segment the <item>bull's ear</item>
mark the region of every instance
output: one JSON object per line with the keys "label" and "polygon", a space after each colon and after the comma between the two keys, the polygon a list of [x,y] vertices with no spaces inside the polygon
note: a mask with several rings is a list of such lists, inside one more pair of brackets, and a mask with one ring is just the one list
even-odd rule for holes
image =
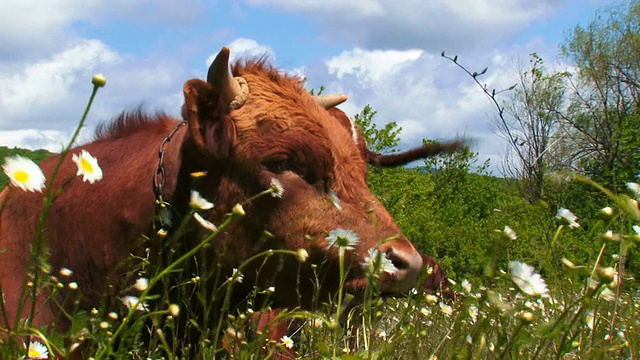
{"label": "bull's ear", "polygon": [[197,79],[193,79],[186,82],[184,86],[184,95],[185,101],[182,111],[182,115],[188,123],[189,134],[188,135],[191,141],[202,153],[210,155],[216,158],[227,158],[235,140],[235,126],[229,115],[229,108],[224,100],[219,93],[211,84]]}

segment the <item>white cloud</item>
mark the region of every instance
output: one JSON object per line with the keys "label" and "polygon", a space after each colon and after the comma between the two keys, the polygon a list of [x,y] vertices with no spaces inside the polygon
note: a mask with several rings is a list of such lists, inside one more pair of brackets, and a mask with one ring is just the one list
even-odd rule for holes
{"label": "white cloud", "polygon": [[43,56],[51,52],[60,51],[62,47],[67,46],[66,41],[73,40],[78,41],[78,37],[72,29],[73,24],[81,23],[102,24],[113,17],[126,19],[140,23],[162,22],[171,25],[190,25],[195,18],[202,15],[205,4],[198,0],[190,0],[177,2],[172,0],[114,0],[110,1],[92,0],[55,0],[49,1],[27,0],[20,1],[0,1],[0,62],[14,61]]}
{"label": "white cloud", "polygon": [[[230,49],[230,63],[232,63],[238,59],[259,58],[266,55],[273,62],[276,58],[274,50],[270,46],[259,44],[256,40],[245,38],[239,38],[232,41],[228,46]],[[211,64],[219,52],[216,52],[207,57],[206,63],[207,68]]]}
{"label": "white cloud", "polygon": [[[21,71],[6,73],[0,72],[0,105],[3,109],[0,119],[0,128],[25,127],[24,123],[14,124],[11,119],[27,117],[31,114],[34,108],[56,105],[70,97],[73,87],[79,77],[89,80],[96,70],[105,65],[119,63],[120,57],[99,40],[85,40],[72,45],[60,53],[54,55],[49,59],[25,65]],[[48,120],[40,119],[34,119],[30,122],[37,123],[41,121],[48,122]]]}
{"label": "white cloud", "polygon": [[384,77],[398,72],[404,64],[412,62],[419,58],[422,53],[422,50],[395,51],[391,50],[386,51],[378,50],[369,51],[358,48],[343,52],[339,55],[331,59],[326,62],[327,67],[330,74],[335,74],[338,79],[342,80],[345,74],[355,74],[359,81],[363,83],[378,82]]}
{"label": "white cloud", "polygon": [[[439,53],[435,54],[424,51],[367,51],[358,48],[342,53],[326,61],[324,68],[317,67],[306,69],[309,76],[309,87],[317,87],[323,84],[327,87],[327,93],[343,92],[349,95],[349,100],[340,107],[352,116],[358,113],[368,103],[378,112],[374,120],[380,127],[394,120],[402,128],[400,148],[418,146],[423,138],[442,140],[454,139],[457,135],[473,139],[472,150],[479,152],[479,161],[492,158],[491,170],[498,174],[505,143],[493,132],[493,120],[496,115],[496,109],[470,77],[448,60],[441,57]],[[490,88],[503,89],[513,84],[512,60],[514,53],[529,50],[515,47],[506,52],[492,52],[483,57],[470,59],[461,57],[459,61],[471,67],[478,63],[479,69],[470,68],[472,72],[489,66],[488,72],[479,79]]]}
{"label": "white cloud", "polygon": [[45,149],[54,152],[60,152],[70,138],[69,133],[63,131],[28,129],[20,129],[22,130],[0,131],[0,144],[3,146],[25,148],[34,150],[39,149]]}
{"label": "white cloud", "polygon": [[333,0],[311,1],[287,0],[247,0],[248,3],[260,6],[269,6],[290,11],[296,11],[308,13],[313,13],[324,14],[328,13],[337,14],[352,14],[356,16],[378,16],[383,15],[385,8],[381,2],[377,0],[367,0],[353,1]]}
{"label": "white cloud", "polygon": [[90,134],[98,123],[117,116],[121,111],[142,105],[148,111],[162,110],[177,116],[183,100],[182,87],[185,80],[193,76],[181,65],[177,65],[174,60],[158,59],[153,56],[143,60],[117,53],[98,40],[80,40],[46,59],[21,65],[6,72],[0,70],[0,123],[0,144],[33,148],[43,147],[48,149],[57,150],[69,139],[83,112],[92,89],[91,78],[95,73],[103,73],[107,79],[107,86],[99,90],[85,125],[84,134]]}
{"label": "white cloud", "polygon": [[306,14],[311,20],[321,23],[322,36],[335,42],[346,42],[359,47],[382,49],[412,49],[419,48],[434,52],[454,48],[458,51],[485,49],[506,38],[513,37],[533,22],[544,18],[563,8],[565,0],[544,0],[540,1],[520,0],[409,0],[397,1],[375,0],[353,2],[317,0],[302,1],[288,0],[245,0],[253,5],[269,7],[287,11]]}

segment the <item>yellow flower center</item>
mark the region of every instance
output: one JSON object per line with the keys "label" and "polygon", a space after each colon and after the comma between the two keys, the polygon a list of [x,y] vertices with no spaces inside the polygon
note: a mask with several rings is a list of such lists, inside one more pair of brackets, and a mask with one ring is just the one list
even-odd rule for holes
{"label": "yellow flower center", "polygon": [[43,355],[36,349],[30,347],[28,350],[28,354],[27,354],[29,358],[41,357],[39,356]]}
{"label": "yellow flower center", "polygon": [[14,178],[17,182],[24,183],[28,181],[29,179],[29,174],[26,172],[22,170],[19,170],[15,172],[13,176]]}
{"label": "yellow flower center", "polygon": [[85,173],[93,173],[94,171],[94,169],[91,163],[86,159],[81,159],[80,162],[80,166]]}

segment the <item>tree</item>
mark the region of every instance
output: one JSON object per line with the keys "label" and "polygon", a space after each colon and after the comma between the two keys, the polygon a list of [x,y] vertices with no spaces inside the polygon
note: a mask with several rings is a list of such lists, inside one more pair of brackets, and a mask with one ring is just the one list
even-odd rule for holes
{"label": "tree", "polygon": [[396,122],[388,122],[382,129],[378,129],[376,124],[372,121],[377,112],[378,111],[373,110],[370,105],[366,105],[360,113],[355,116],[355,122],[360,128],[365,138],[369,150],[378,153],[391,152],[395,152],[400,139],[399,136],[402,128],[398,126]]}
{"label": "tree", "polygon": [[[557,113],[563,105],[565,88],[564,79],[569,74],[565,72],[546,75],[543,60],[536,54],[531,54],[531,68],[525,70],[523,66],[518,67],[519,83],[501,91],[489,90],[486,84],[482,84],[479,79],[487,72],[488,68],[478,72],[472,72],[458,62],[458,56],[450,57],[443,52],[441,56],[453,62],[470,76],[495,105],[498,115],[495,121],[498,133],[507,140],[508,148],[503,167],[504,174],[522,181],[513,182],[520,190],[521,194],[528,202],[533,203],[542,199],[544,194],[544,177],[546,170],[546,160],[549,148],[558,141],[551,138],[557,127],[558,117]],[[505,105],[498,99],[497,95],[515,89],[514,93]]]}
{"label": "tree", "polygon": [[576,80],[571,82],[572,94],[568,111],[561,114],[563,125],[568,131],[564,146],[569,150],[566,161],[573,169],[586,174],[615,190],[619,189],[621,184],[634,179],[640,170],[640,118],[639,114],[640,100],[640,11],[639,1],[631,1],[607,8],[585,27],[576,26],[568,36],[562,50],[564,55],[578,67]]}
{"label": "tree", "polygon": [[[533,52],[530,61],[530,69],[525,69],[520,64],[518,70],[519,76],[517,86],[508,103],[504,107],[506,117],[501,113],[496,119],[495,123],[499,132],[509,143],[509,152],[505,158],[504,169],[505,174],[521,180],[518,184],[522,194],[530,203],[534,203],[542,199],[544,195],[544,179],[548,163],[546,159],[552,147],[557,142],[552,138],[558,128],[560,113],[564,106],[565,92],[566,88],[565,79],[570,75],[565,72],[547,74],[542,58]],[[563,135],[562,130],[557,136],[558,141]]]}

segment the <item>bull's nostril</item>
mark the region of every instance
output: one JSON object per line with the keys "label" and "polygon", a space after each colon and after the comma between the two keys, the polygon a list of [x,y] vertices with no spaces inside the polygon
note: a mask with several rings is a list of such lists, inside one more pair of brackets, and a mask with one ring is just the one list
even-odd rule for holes
{"label": "bull's nostril", "polygon": [[382,250],[386,258],[394,265],[397,270],[393,272],[386,273],[386,276],[381,278],[381,284],[380,288],[383,293],[404,293],[414,287],[419,277],[422,267],[422,258],[419,252],[417,252],[413,246],[408,246],[402,242],[390,242],[383,244]]}
{"label": "bull's nostril", "polygon": [[410,264],[404,259],[396,254],[391,247],[384,252],[388,260],[389,259],[398,270],[405,270],[409,268],[410,268]]}

